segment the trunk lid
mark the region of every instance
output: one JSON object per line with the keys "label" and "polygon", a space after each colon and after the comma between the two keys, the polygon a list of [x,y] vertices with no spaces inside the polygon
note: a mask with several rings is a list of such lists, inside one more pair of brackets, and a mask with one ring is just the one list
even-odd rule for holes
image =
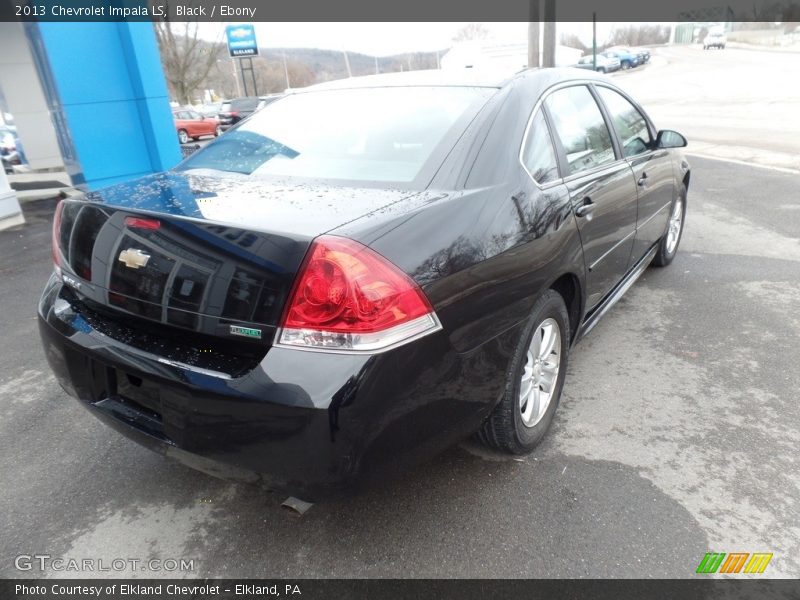
{"label": "trunk lid", "polygon": [[313,238],[365,214],[414,194],[408,191],[274,184],[236,175],[221,177],[183,173],[167,173],[144,178],[88,194],[85,200],[65,200],[56,239],[61,253],[63,279],[77,299],[99,318],[127,324],[130,330],[146,329],[150,336],[170,335],[198,347],[228,345],[263,355],[272,341],[293,281]]}

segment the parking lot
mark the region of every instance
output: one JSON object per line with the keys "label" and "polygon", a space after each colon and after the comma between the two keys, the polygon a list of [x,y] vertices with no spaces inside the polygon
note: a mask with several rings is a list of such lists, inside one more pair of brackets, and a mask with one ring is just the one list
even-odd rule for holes
{"label": "parking lot", "polygon": [[[469,440],[392,482],[369,488],[354,498],[317,505],[300,520],[279,509],[282,497],[248,485],[220,481],[154,455],[96,422],[58,387],[44,360],[35,321],[36,302],[50,271],[51,200],[25,204],[27,226],[0,233],[3,350],[0,356],[0,481],[4,536],[0,540],[0,577],[39,575],[14,569],[15,555],[41,553],[63,557],[192,559],[193,572],[111,572],[123,576],[289,577],[690,577],[706,551],[775,553],[766,576],[800,578],[800,481],[797,451],[800,444],[800,370],[800,220],[799,173],[790,171],[800,153],[797,113],[800,94],[785,93],[787,67],[799,54],[729,50],[705,53],[695,47],[659,50],[648,67],[613,76],[648,108],[660,127],[678,129],[689,137],[692,172],[686,228],[678,257],[668,269],[650,269],[573,352],[561,406],[547,440],[533,455],[518,459],[492,454]],[[744,101],[736,91],[747,76],[759,85]]]}

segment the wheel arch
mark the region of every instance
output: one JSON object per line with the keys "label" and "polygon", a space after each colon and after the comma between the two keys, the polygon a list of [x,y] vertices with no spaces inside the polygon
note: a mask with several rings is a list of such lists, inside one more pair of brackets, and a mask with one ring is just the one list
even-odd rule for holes
{"label": "wheel arch", "polygon": [[573,273],[565,273],[559,277],[548,287],[560,294],[566,305],[570,323],[570,343],[574,342],[580,323],[582,311],[583,299],[583,290],[578,276]]}

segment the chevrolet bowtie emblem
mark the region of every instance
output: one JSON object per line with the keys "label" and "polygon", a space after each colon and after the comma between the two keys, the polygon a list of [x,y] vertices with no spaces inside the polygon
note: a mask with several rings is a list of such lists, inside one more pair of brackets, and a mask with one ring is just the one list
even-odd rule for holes
{"label": "chevrolet bowtie emblem", "polygon": [[134,269],[138,269],[146,266],[150,258],[150,255],[145,253],[138,249],[131,248],[121,251],[117,260],[125,264],[125,266]]}

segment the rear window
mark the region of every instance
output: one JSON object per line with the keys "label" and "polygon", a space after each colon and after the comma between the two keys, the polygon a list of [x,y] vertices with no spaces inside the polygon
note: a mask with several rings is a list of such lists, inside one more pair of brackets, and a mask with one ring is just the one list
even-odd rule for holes
{"label": "rear window", "polygon": [[250,174],[341,180],[410,182],[415,179],[438,146],[455,142],[451,137],[461,132],[496,89],[460,87],[388,87],[323,91],[290,95],[271,103],[239,126],[192,156],[182,164],[181,169],[212,169]]}

